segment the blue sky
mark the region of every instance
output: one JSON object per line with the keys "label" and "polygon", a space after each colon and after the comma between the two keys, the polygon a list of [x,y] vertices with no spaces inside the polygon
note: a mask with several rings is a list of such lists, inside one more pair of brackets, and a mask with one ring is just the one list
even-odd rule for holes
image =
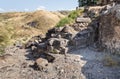
{"label": "blue sky", "polygon": [[62,10],[66,10],[75,9],[77,5],[78,5],[77,0],[2,0],[0,3],[0,12],[16,11],[32,11],[36,10],[45,9],[51,11]]}

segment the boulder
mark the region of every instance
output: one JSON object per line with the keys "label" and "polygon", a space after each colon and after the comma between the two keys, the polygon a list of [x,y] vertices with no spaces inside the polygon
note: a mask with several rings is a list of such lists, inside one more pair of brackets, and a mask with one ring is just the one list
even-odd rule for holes
{"label": "boulder", "polygon": [[73,38],[76,34],[77,33],[74,29],[74,28],[70,26],[66,26],[62,29],[61,33],[61,37],[69,40],[73,39]]}
{"label": "boulder", "polygon": [[56,38],[59,34],[63,28],[64,27],[55,27],[49,30],[48,31],[46,34],[46,39],[52,38]]}
{"label": "boulder", "polygon": [[65,26],[62,30],[61,32],[64,33],[71,33],[71,35],[74,31],[75,32],[74,28],[73,28],[70,26]]}
{"label": "boulder", "polygon": [[[47,50],[51,50],[48,52],[57,53],[62,53],[60,52],[64,49],[62,48],[66,48],[68,46],[68,42],[70,42],[66,39],[62,38],[50,38],[48,41]],[[67,51],[63,52],[63,53],[67,53],[65,52]]]}
{"label": "boulder", "polygon": [[89,24],[90,23],[75,23],[71,26],[73,27],[75,31],[79,32],[80,31],[88,28]]}
{"label": "boulder", "polygon": [[38,58],[35,62],[34,65],[39,68],[37,69],[42,71],[47,68],[48,62],[47,60],[42,58]]}
{"label": "boulder", "polygon": [[37,25],[37,21],[32,21],[34,22],[28,22],[27,25],[31,27],[35,27]]}
{"label": "boulder", "polygon": [[48,45],[58,48],[61,47],[66,47],[68,44],[68,40],[67,39],[59,38],[50,38],[48,41]]}
{"label": "boulder", "polygon": [[87,8],[86,7],[85,11],[90,18],[94,18],[100,15],[101,10],[105,7],[103,6],[91,6]]}
{"label": "boulder", "polygon": [[93,30],[89,28],[87,29],[85,29],[76,34],[76,35],[73,40],[72,39],[73,45],[74,45],[78,47],[85,47],[89,45],[92,41],[93,37],[92,39]]}
{"label": "boulder", "polygon": [[99,43],[101,46],[102,47],[103,47],[112,52],[113,53],[115,53],[120,54],[120,53],[118,53],[120,50],[120,5],[117,5],[113,7],[108,10],[107,12],[100,16],[100,20],[99,23],[100,21],[99,32]]}
{"label": "boulder", "polygon": [[76,17],[76,22],[79,23],[90,23],[91,21],[91,19],[87,17],[86,18],[84,17],[78,17],[77,19]]}
{"label": "boulder", "polygon": [[30,47],[35,46],[42,42],[43,42],[43,40],[42,35],[37,35],[39,36],[35,36],[30,39],[24,46],[26,48],[32,48]]}
{"label": "boulder", "polygon": [[46,52],[46,43],[41,43],[35,46],[32,46],[31,48],[33,57],[38,58],[41,54]]}
{"label": "boulder", "polygon": [[54,54],[48,53],[49,52],[41,54],[41,56],[39,56],[47,60],[48,62],[53,63],[55,59],[55,58]]}
{"label": "boulder", "polygon": [[61,33],[61,37],[69,40],[74,39],[72,38],[76,35],[75,34],[67,33]]}
{"label": "boulder", "polygon": [[113,0],[118,4],[120,4],[120,0]]}

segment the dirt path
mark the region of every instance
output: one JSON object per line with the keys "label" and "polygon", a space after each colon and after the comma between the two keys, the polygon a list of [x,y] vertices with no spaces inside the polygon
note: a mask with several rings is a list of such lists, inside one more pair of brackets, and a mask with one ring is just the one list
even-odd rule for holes
{"label": "dirt path", "polygon": [[4,61],[4,63],[1,59],[0,61],[2,65],[0,65],[0,79],[120,79],[120,67],[108,67],[103,65],[103,59],[105,56],[106,55],[101,52],[95,52],[86,48],[77,50],[72,52],[65,57],[64,55],[55,54],[56,59],[55,59],[54,63],[49,63],[47,67],[47,70],[42,71],[34,70],[32,67],[33,63],[34,65],[34,60],[30,60],[29,58],[31,57],[32,58],[29,51],[24,49],[20,49],[15,47],[12,47],[10,48],[5,51],[13,56],[9,57],[5,57],[7,58],[5,59],[10,61]]}
{"label": "dirt path", "polygon": [[72,53],[80,56],[80,62],[86,62],[83,66],[82,68],[81,66],[82,71],[81,71],[86,78],[87,79],[120,79],[120,68],[118,67],[110,67],[106,66],[103,64],[104,60],[102,59],[105,59],[106,56],[107,55],[102,52],[97,52],[90,50],[87,48],[79,50],[77,50],[72,52]]}

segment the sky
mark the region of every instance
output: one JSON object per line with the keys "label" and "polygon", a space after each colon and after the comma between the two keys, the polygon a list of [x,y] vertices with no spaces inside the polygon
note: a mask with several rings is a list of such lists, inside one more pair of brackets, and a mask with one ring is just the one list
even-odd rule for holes
{"label": "sky", "polygon": [[51,11],[64,10],[68,10],[75,9],[76,8],[78,4],[77,0],[2,0],[0,3],[0,12],[4,12],[17,11],[32,11],[39,10],[43,10],[43,9]]}

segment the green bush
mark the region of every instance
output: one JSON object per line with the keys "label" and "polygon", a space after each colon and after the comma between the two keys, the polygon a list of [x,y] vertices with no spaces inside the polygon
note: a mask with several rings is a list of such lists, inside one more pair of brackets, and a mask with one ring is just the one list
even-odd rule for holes
{"label": "green bush", "polygon": [[57,27],[63,26],[70,23],[70,22],[73,20],[67,17],[66,17],[62,19],[61,20],[57,25]]}
{"label": "green bush", "polygon": [[75,10],[77,11],[72,11],[68,16],[69,18],[74,19],[78,17],[81,12],[79,11],[81,10]]}
{"label": "green bush", "polygon": [[58,27],[65,26],[65,25],[73,23],[78,16],[84,11],[82,10],[75,10],[73,11],[66,17],[60,20],[59,23],[58,22],[56,26]]}

